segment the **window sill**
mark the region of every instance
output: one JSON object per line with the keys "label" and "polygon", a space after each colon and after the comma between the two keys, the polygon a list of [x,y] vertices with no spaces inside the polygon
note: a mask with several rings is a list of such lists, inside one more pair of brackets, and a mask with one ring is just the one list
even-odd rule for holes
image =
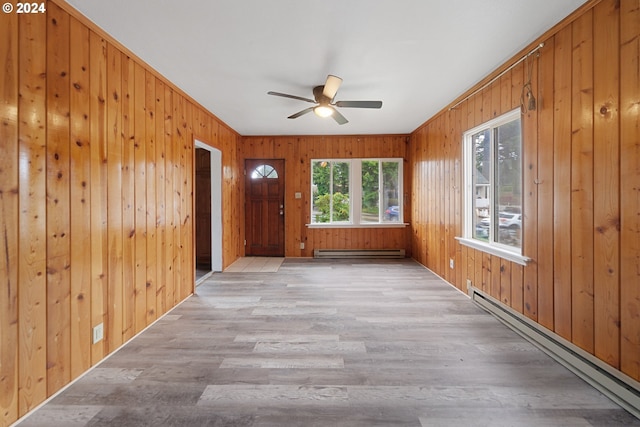
{"label": "window sill", "polygon": [[461,244],[502,258],[516,263],[525,266],[532,260],[531,258],[518,254],[508,250],[486,244],[473,239],[466,238],[460,237],[455,237]]}
{"label": "window sill", "polygon": [[306,227],[311,228],[375,228],[404,228],[410,225],[407,223],[391,223],[373,223],[367,224],[333,223],[320,223],[306,224]]}

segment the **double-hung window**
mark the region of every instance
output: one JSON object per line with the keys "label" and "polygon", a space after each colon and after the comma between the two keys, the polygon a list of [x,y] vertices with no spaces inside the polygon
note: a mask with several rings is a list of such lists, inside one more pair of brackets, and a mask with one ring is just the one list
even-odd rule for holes
{"label": "double-hung window", "polygon": [[468,131],[464,135],[465,208],[464,215],[464,235],[461,241],[468,245],[512,260],[524,264],[527,260],[522,254],[522,153],[521,114],[519,109],[494,119]]}
{"label": "double-hung window", "polygon": [[311,224],[342,226],[361,226],[381,224],[403,223],[402,206],[402,170],[403,160],[396,158],[382,158],[378,159],[312,159],[311,175]]}

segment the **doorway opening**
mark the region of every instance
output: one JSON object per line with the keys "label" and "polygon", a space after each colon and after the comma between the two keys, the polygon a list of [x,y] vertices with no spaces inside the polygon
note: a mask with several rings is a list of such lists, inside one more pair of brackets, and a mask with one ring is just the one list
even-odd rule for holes
{"label": "doorway opening", "polygon": [[194,190],[195,202],[195,276],[197,285],[216,272],[222,271],[222,174],[221,151],[209,146],[201,141],[195,140],[195,186]]}

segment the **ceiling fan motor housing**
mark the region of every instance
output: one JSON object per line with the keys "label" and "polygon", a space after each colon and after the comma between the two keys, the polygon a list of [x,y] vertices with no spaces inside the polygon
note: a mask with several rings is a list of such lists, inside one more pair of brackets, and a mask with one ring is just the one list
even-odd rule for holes
{"label": "ceiling fan motor housing", "polygon": [[329,105],[332,100],[326,97],[323,93],[324,89],[324,85],[320,85],[313,88],[313,91],[314,97],[317,103],[321,105]]}

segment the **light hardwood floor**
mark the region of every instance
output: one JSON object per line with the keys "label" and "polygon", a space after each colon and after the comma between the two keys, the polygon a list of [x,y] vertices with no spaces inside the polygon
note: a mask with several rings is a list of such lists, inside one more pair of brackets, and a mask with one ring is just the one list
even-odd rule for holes
{"label": "light hardwood floor", "polygon": [[286,259],[276,273],[215,273],[190,298],[20,424],[24,426],[507,426],[640,426],[638,420],[475,305],[468,298],[412,260],[352,261]]}

